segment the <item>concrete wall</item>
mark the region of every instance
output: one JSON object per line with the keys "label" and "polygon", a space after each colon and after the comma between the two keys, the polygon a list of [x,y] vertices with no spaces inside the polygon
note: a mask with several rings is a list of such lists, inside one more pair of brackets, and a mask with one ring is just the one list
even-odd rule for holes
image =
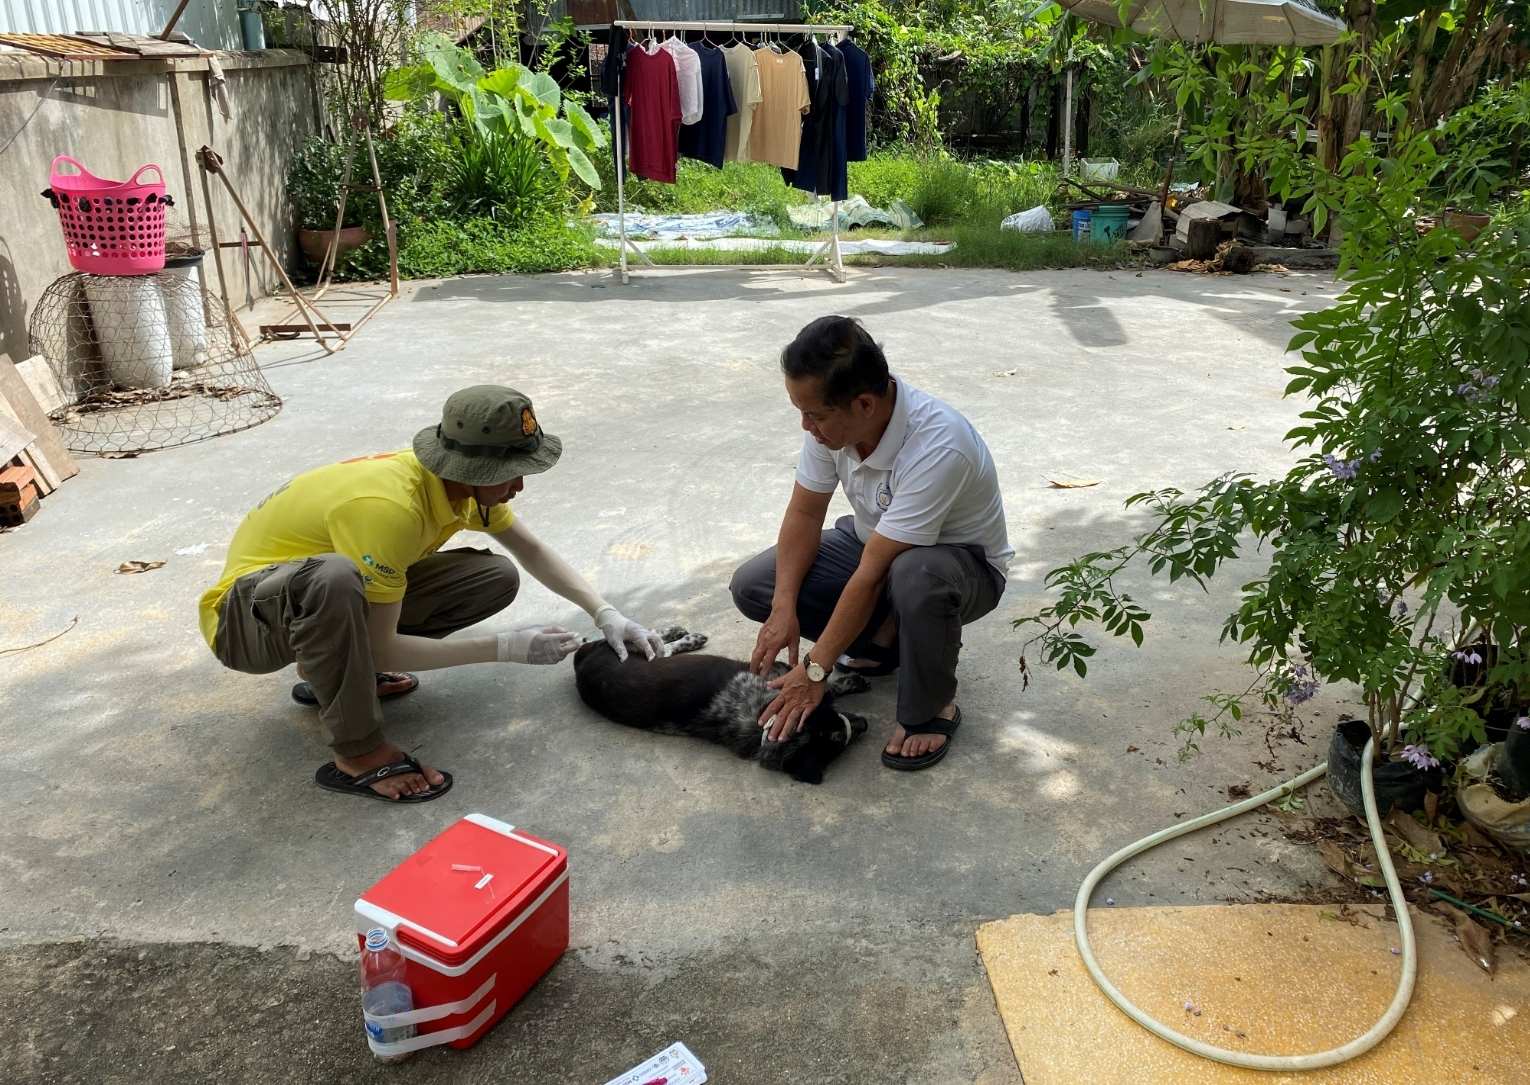
{"label": "concrete wall", "polygon": [[[0,353],[18,361],[28,356],[27,323],[32,306],[50,283],[70,271],[55,211],[39,194],[46,186],[54,154],[69,153],[98,175],[122,180],[144,162],[161,164],[175,205],[167,219],[167,233],[208,245],[209,216],[195,154],[205,144],[224,156],[226,172],[280,258],[290,268],[296,259],[293,222],[285,191],[285,174],[294,151],[320,124],[313,68],[304,54],[284,51],[218,54],[225,75],[229,117],[225,118],[211,90],[206,58],[96,62],[61,62],[14,54],[0,55],[0,146],[15,133],[14,141],[0,155]],[[215,178],[211,178],[211,212],[222,241],[238,240],[239,213]],[[247,286],[238,250],[223,250],[229,293],[236,307],[244,308]],[[276,279],[253,249],[248,291],[257,299],[271,292]],[[216,289],[212,258],[208,255],[208,284]]]}

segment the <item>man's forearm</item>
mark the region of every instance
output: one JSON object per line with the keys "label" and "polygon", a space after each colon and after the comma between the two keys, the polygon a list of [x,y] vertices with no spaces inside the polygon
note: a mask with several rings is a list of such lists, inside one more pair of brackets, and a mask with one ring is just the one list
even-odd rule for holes
{"label": "man's forearm", "polygon": [[514,547],[507,538],[496,536],[519,560],[526,572],[550,590],[582,609],[593,619],[606,602],[582,576],[553,551],[539,542],[530,545],[522,544]]}
{"label": "man's forearm", "polygon": [[458,637],[440,640],[423,637],[396,634],[373,642],[374,666],[381,671],[422,671],[447,668],[467,664],[497,661],[498,641],[495,636]]}
{"label": "man's forearm", "polygon": [[818,553],[822,523],[811,516],[789,510],[778,534],[775,585],[772,605],[774,609],[794,610],[801,586]]}
{"label": "man's forearm", "polygon": [[828,668],[853,644],[873,615],[882,586],[882,578],[866,576],[859,573],[852,576],[841,594],[828,624],[810,652],[815,663]]}

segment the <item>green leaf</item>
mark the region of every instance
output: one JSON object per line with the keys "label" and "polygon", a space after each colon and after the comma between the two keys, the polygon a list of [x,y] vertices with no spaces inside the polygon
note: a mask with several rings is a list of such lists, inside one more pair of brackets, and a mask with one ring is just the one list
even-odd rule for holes
{"label": "green leaf", "polygon": [[525,68],[519,64],[500,68],[477,81],[477,88],[508,99],[514,97],[520,84]]}
{"label": "green leaf", "polygon": [[389,70],[385,75],[383,84],[385,99],[392,101],[413,102],[435,90],[435,72],[425,63]]}
{"label": "green leaf", "polygon": [[581,138],[579,146],[585,149],[602,149],[605,145],[605,138],[599,126],[579,102],[568,98],[564,103],[564,112]]}
{"label": "green leaf", "polygon": [[545,128],[551,135],[557,145],[566,149],[571,149],[575,147],[575,134],[571,122],[558,118],[550,118],[545,121]]}
{"label": "green leaf", "polygon": [[1370,519],[1377,523],[1387,523],[1397,516],[1404,504],[1404,498],[1402,494],[1394,490],[1384,490],[1373,495],[1367,505],[1367,512]]}
{"label": "green leaf", "polygon": [[465,94],[473,90],[484,75],[482,67],[470,52],[456,45],[442,34],[426,34],[421,37],[420,52],[426,63],[434,72],[441,89]]}
{"label": "green leaf", "polygon": [[1076,672],[1080,677],[1086,676],[1087,670],[1087,665],[1082,657],[1075,656],[1073,660],[1073,665]]}
{"label": "green leaf", "polygon": [[602,185],[599,172],[585,153],[577,147],[569,147],[567,151],[568,161],[574,173],[591,188],[597,190],[601,189]]}
{"label": "green leaf", "polygon": [[556,80],[546,72],[539,72],[534,74],[528,79],[522,81],[522,85],[545,105],[556,111],[561,101],[561,94]]}

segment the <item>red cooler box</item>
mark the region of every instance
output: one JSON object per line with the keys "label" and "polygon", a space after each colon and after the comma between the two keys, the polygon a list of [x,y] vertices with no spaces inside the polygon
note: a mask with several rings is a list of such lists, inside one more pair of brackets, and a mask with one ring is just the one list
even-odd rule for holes
{"label": "red cooler box", "polygon": [[486,815],[473,813],[450,826],[364,893],[354,906],[359,941],[373,927],[385,928],[406,960],[414,1011],[366,1020],[384,1030],[415,1024],[415,1038],[383,1044],[369,1034],[368,1043],[377,1054],[400,1054],[443,1043],[466,1049],[488,1031],[557,961],[570,943],[567,851]]}

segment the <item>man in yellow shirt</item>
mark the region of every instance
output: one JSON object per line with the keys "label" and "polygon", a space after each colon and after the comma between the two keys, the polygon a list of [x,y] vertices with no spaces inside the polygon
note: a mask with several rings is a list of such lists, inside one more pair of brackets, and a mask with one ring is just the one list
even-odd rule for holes
{"label": "man in yellow shirt", "polygon": [[624,616],[513,516],[508,502],[523,489],[525,476],[549,470],[561,455],[561,441],[542,430],[529,399],[510,388],[484,385],[461,390],[446,400],[441,423],[419,431],[412,448],[321,467],[291,479],[248,514],[233,538],[221,580],[200,598],[200,629],[219,661],[237,671],[263,675],[296,663],[302,680],[292,691],[296,701],[317,706],[336,757],[315,773],[319,787],[393,801],[423,802],[448,791],[452,776],[421,764],[382,736],[380,698],[405,694],[419,685],[408,672],[487,662],[556,664],[577,648],[581,639],[557,626],[534,624],[487,636],[442,639],[509,606],[520,587],[517,566],[508,558],[480,549],[439,549],[460,530],[471,528],[491,534],[537,580],[586,611],[622,659],[631,646],[651,660],[664,649],[660,637]]}

